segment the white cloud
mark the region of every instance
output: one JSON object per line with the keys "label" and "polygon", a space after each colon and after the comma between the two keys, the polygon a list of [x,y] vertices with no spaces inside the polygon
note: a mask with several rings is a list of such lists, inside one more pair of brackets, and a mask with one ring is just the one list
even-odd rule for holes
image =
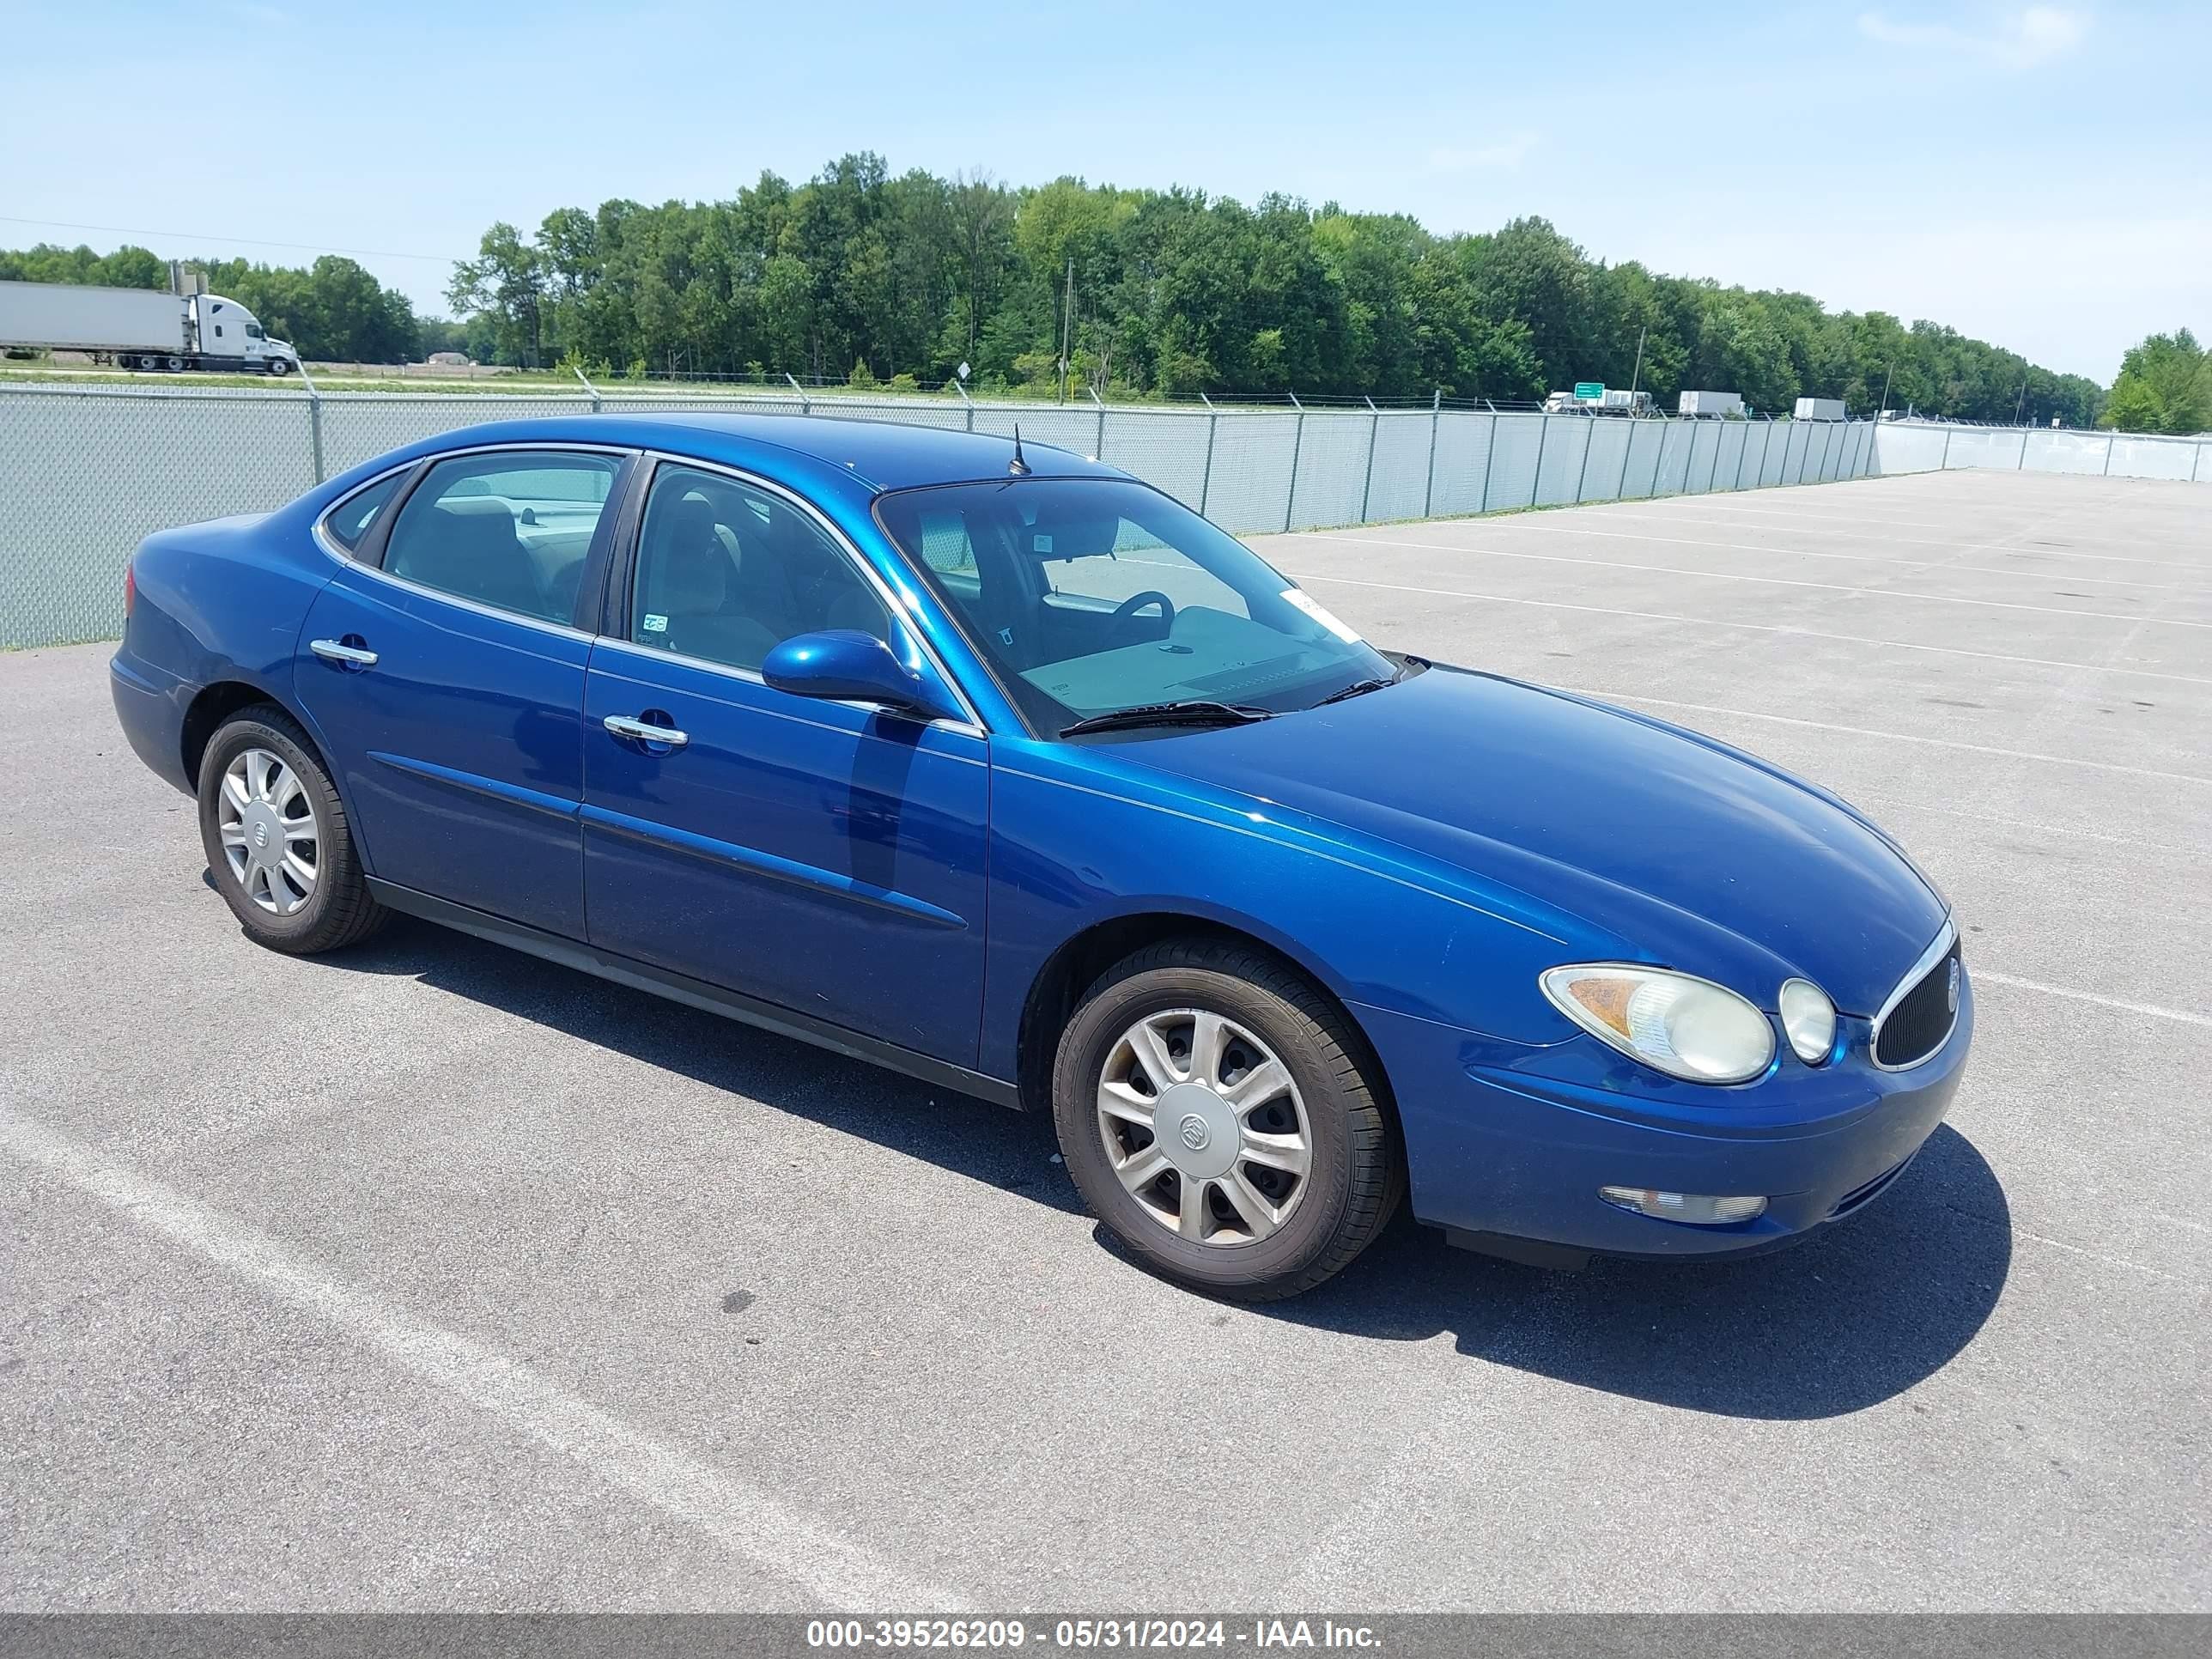
{"label": "white cloud", "polygon": [[1925,53],[1955,53],[1987,62],[2008,70],[2025,70],[2071,52],[2086,37],[2091,23],[2087,13],[2055,6],[2034,5],[1997,19],[1994,27],[1977,32],[1943,23],[1898,22],[1880,12],[1863,12],[1857,20],[1861,33],[1877,42]]}
{"label": "white cloud", "polygon": [[1437,172],[1455,173],[1485,169],[1510,169],[1516,167],[1537,143],[1537,134],[1522,131],[1492,143],[1473,147],[1442,146],[1431,149],[1428,158],[1431,169]]}

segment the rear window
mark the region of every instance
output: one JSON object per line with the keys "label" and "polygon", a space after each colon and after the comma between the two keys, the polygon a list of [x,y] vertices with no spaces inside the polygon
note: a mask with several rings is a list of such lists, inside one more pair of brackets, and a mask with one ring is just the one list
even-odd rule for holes
{"label": "rear window", "polygon": [[325,532],[349,551],[355,550],[394,495],[408,474],[403,469],[362,489],[331,509],[324,520]]}

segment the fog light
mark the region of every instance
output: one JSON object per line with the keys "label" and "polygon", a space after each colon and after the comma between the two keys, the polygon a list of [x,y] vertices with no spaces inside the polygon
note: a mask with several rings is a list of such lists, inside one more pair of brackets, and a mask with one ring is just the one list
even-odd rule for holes
{"label": "fog light", "polygon": [[1709,1196],[1610,1185],[1599,1188],[1600,1198],[1619,1207],[1660,1218],[1704,1225],[1728,1224],[1751,1219],[1763,1213],[1768,1202],[1763,1195]]}

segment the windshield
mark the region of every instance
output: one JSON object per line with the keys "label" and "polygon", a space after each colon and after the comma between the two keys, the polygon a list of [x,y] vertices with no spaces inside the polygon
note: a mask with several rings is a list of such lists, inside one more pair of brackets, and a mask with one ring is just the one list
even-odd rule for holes
{"label": "windshield", "polygon": [[876,504],[880,524],[954,612],[1007,693],[1037,731],[1058,732],[1073,722],[1136,707],[1204,701],[1279,712],[1308,707],[1356,683],[1393,677],[1395,666],[1240,543],[1164,495],[1132,481],[1095,478],[1012,478],[890,493]]}

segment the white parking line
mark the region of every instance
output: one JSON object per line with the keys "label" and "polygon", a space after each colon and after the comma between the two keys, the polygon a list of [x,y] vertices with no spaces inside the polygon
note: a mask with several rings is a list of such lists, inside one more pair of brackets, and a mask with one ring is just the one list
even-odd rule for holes
{"label": "white parking line", "polygon": [[1535,599],[1462,590],[1449,590],[1285,569],[1282,573],[1302,583],[1318,581],[1417,594],[1583,612],[1847,642],[1883,648],[1944,654],[2086,672],[2118,674],[2192,684],[2212,684],[2212,678],[1972,650],[1969,648],[1881,640],[1782,624],[1759,624],[1560,601]]}
{"label": "white parking line", "polygon": [[[1857,511],[1848,513],[1827,513],[1742,501],[1739,506],[1737,492],[1713,492],[1697,496],[1635,498],[1657,505],[1677,500],[1689,505],[1692,501],[1729,508],[1733,514],[1756,514],[1788,518],[1918,528],[1950,528],[1944,523],[1879,517]],[[1775,486],[1765,486],[1760,493],[1770,492]],[[1590,503],[1594,506],[1610,506],[1604,503]]]}
{"label": "white parking line", "polygon": [[2069,1253],[2171,1281],[2180,1282],[2180,1276],[2110,1253],[2069,1243],[2021,1228],[2015,1222],[2010,1230],[2014,1239],[2026,1239]]}
{"label": "white parking line", "polygon": [[1975,982],[1990,982],[2064,999],[2085,1002],[2116,1010],[2201,1027],[2212,1028],[2212,1015],[2113,998],[2094,993],[2045,983],[1976,967],[1972,971]]}
{"label": "white parking line", "polygon": [[2064,757],[1915,734],[1893,732],[1745,710],[1601,690],[1560,685],[1553,688],[1601,701],[1643,705],[1781,724],[1795,727],[1875,738],[1888,742],[1914,744],[2044,763],[2070,766],[2212,787],[2212,777],[2136,767],[2123,763]]}
{"label": "white parking line", "polygon": [[[1645,532],[1595,530],[1548,515],[1503,517],[1479,521],[1484,530],[1505,529],[1558,535],[1588,536],[1769,554],[1784,557],[1809,558],[1838,562],[1895,563],[1919,569],[1936,568],[2045,582],[2067,581],[2163,590],[2212,591],[2212,583],[2148,581],[1952,563],[1949,559],[1880,554],[1856,554],[1650,534]],[[2023,532],[1999,540],[1958,544],[1896,538],[1892,544],[1945,549],[1953,557],[1975,552],[2006,550],[2037,557],[2049,555],[2009,545]],[[1606,519],[1638,518],[1676,519],[1678,515],[1642,514],[1608,510]],[[1754,532],[1773,527],[1752,526]]]}
{"label": "white parking line", "polygon": [[1940,806],[1920,801],[1854,791],[1849,798],[1854,805],[1877,805],[1893,811],[1920,812],[1944,816],[1968,822],[2027,831],[2044,836],[2056,836],[2197,857],[2203,856],[2208,849],[2089,830],[2045,820],[2027,820],[2005,816]]}
{"label": "white parking line", "polygon": [[[1746,515],[1757,511],[1790,520],[1817,520],[1860,526],[1870,523],[1904,527],[1950,528],[1947,526],[1920,521],[1869,520],[1858,514],[1811,514],[1746,507],[1728,515],[1729,520],[1742,520],[1746,528],[1782,530],[1784,526],[1752,523]],[[2058,549],[2022,548],[2016,550],[2028,556],[2141,564],[2154,568],[2203,572],[2208,568],[2203,561],[2170,561],[2131,556],[2099,554]],[[1640,516],[1635,510],[1610,503],[1589,502],[1584,508],[1594,515],[1608,517]],[[2141,542],[2134,544],[2161,551],[2188,551],[2191,543]],[[2040,520],[2007,533],[2001,540],[2013,539],[2033,530],[2054,528],[2048,521]],[[1854,534],[1849,528],[1828,532],[1807,525],[1801,527],[1802,533]],[[1734,503],[1723,497],[1696,497],[1698,503],[1734,507]],[[1669,512],[1650,516],[1696,521],[1692,515]],[[1688,498],[1650,498],[1650,505],[1662,506],[1669,501]],[[1971,543],[1961,551],[1985,544]]]}
{"label": "white parking line", "polygon": [[1382,545],[1477,555],[1484,556],[1577,565],[1596,568],[1632,570],[1714,580],[1749,583],[1854,594],[1879,599],[1959,605],[2086,619],[2110,620],[2131,624],[2212,629],[2212,623],[2091,611],[2014,602],[1912,592],[1898,590],[1740,574],[1687,570],[1672,567],[1322,532],[1308,532],[1309,538],[1344,542],[1357,545]]}
{"label": "white parking line", "polygon": [[479,1341],[422,1321],[367,1291],[343,1284],[248,1223],[114,1163],[33,1120],[0,1112],[0,1149],[126,1215],[130,1219],[325,1323],[415,1375],[710,1535],[778,1577],[806,1587],[832,1608],[953,1609],[957,1599],[678,1449],[666,1445]]}

